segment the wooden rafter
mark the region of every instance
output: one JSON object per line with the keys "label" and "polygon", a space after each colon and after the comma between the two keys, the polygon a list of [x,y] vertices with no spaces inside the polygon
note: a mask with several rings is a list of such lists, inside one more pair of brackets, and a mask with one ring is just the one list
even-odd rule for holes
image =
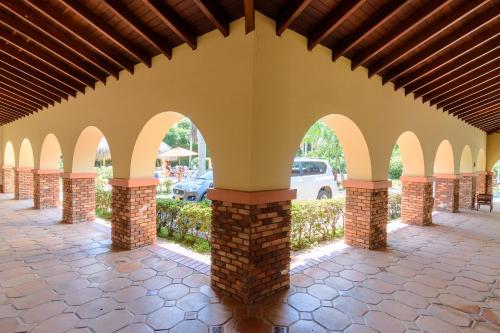
{"label": "wooden rafter", "polygon": [[449,113],[453,113],[455,111],[459,110],[463,107],[467,107],[473,105],[477,105],[477,104],[489,99],[491,96],[495,96],[500,99],[500,88],[496,88],[489,92],[483,92],[483,93],[476,96],[469,97],[468,99],[461,101],[457,101],[453,103],[449,106],[444,108],[445,111]]}
{"label": "wooden rafter", "polygon": [[500,81],[487,86],[483,89],[462,95],[457,97],[452,100],[445,101],[437,103],[436,107],[446,109],[446,108],[458,105],[462,105],[464,103],[468,101],[499,90],[500,88]]}
{"label": "wooden rafter", "polygon": [[255,5],[254,0],[244,0],[243,4],[244,6],[245,27],[245,30],[246,34],[247,34],[255,30]]}
{"label": "wooden rafter", "polygon": [[212,0],[193,0],[194,2],[200,9],[210,21],[221,33],[225,37],[229,36],[229,22],[225,16],[225,15],[219,6]]}
{"label": "wooden rafter", "polygon": [[276,34],[280,36],[297,18],[306,8],[310,4],[312,0],[297,0],[287,5],[276,22]]}
{"label": "wooden rafter", "polygon": [[8,81],[20,87],[25,90],[28,90],[50,99],[56,102],[61,102],[61,96],[53,91],[49,91],[42,88],[38,85],[34,83],[29,79],[26,79],[26,75],[19,76],[7,70],[3,67],[3,63],[0,62],[0,75],[3,79]]}

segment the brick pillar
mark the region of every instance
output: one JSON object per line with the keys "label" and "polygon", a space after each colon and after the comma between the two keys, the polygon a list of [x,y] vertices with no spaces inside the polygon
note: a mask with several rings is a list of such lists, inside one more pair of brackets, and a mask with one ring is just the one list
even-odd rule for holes
{"label": "brick pillar", "polygon": [[402,186],[401,218],[403,223],[423,226],[432,224],[432,213],[434,201],[433,194],[433,185],[432,178],[428,177],[410,176],[401,176]]}
{"label": "brick pillar", "polygon": [[346,189],[346,200],[344,229],[345,243],[349,245],[369,249],[376,249],[386,246],[387,232],[388,194],[388,188],[392,186],[390,181],[375,181],[347,180],[342,184]]}
{"label": "brick pillar", "polygon": [[63,183],[63,222],[71,224],[77,223],[95,221],[95,173],[62,173]]}
{"label": "brick pillar", "polygon": [[34,170],[34,174],[33,178],[34,184],[34,206],[36,209],[40,209],[58,207],[60,203],[60,176],[61,172],[58,170],[41,170],[37,169],[39,170]]}
{"label": "brick pillar", "polygon": [[33,199],[33,169],[29,168],[23,168],[15,168],[14,171],[15,177],[14,182],[14,186],[15,198],[16,200]]}
{"label": "brick pillar", "polygon": [[469,209],[467,210],[473,209],[475,204],[476,182],[476,178],[474,174],[470,173],[461,173],[459,181],[459,208],[462,209]]}
{"label": "brick pillar", "polygon": [[14,191],[14,182],[15,176],[14,171],[14,167],[10,166],[2,166],[0,170],[3,184],[2,185],[2,193],[13,193]]}
{"label": "brick pillar", "polygon": [[112,187],[112,227],[111,236],[113,244],[119,247],[127,249],[133,249],[153,244],[156,240],[156,188],[159,183],[157,179],[115,179],[108,180]]}
{"label": "brick pillar", "polygon": [[476,184],[476,194],[493,194],[492,189],[493,191],[493,174],[492,172],[482,171],[484,172],[479,172],[477,173]]}
{"label": "brick pillar", "polygon": [[296,197],[296,190],[284,190],[253,192],[248,192],[217,189],[213,189],[207,194],[212,201],[211,262],[211,284],[213,289],[240,302],[247,304],[253,303],[288,288],[290,284],[290,256],[291,200]]}
{"label": "brick pillar", "polygon": [[436,210],[445,211],[449,212],[454,213],[458,212],[459,204],[459,176],[452,174],[434,174],[435,184],[435,196],[434,207]]}

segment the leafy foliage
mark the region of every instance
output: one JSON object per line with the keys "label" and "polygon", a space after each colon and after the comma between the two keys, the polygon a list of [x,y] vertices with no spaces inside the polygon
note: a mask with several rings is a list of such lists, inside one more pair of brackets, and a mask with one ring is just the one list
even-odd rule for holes
{"label": "leafy foliage", "polygon": [[401,176],[403,172],[403,164],[399,147],[397,144],[394,147],[391,157],[389,165],[389,169],[388,174],[389,179],[399,179]]}
{"label": "leafy foliage", "polygon": [[95,187],[96,203],[96,216],[110,221],[112,211],[111,207],[112,199],[112,193],[110,185],[108,183],[108,179],[112,177],[112,167],[100,167],[96,169],[96,183]]}
{"label": "leafy foliage", "polygon": [[402,200],[401,194],[397,193],[389,193],[388,202],[388,220],[393,220],[401,217],[401,198]]}

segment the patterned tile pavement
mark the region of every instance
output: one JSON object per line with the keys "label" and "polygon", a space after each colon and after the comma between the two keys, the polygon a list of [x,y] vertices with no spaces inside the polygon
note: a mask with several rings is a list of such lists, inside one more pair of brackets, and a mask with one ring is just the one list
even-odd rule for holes
{"label": "patterned tile pavement", "polygon": [[60,223],[61,213],[58,209],[39,211],[32,209],[30,201],[13,201],[9,195],[0,194],[0,332],[97,333],[111,332],[130,333],[157,332],[218,332],[217,326],[223,326],[225,332],[271,333],[275,327],[286,327],[289,333],[308,332],[500,332],[500,213],[471,212],[456,214],[438,213],[435,217],[435,225],[428,227],[402,226],[389,233],[389,247],[382,251],[367,251],[347,247],[293,270],[292,285],[288,292],[252,306],[243,306],[216,294],[210,289],[207,265],[157,246],[130,251],[112,249],[108,229],[94,223],[66,225]]}

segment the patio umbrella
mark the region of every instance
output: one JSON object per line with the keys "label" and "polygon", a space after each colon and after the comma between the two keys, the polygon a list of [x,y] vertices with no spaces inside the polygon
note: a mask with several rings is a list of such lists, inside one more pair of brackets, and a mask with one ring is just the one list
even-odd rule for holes
{"label": "patio umbrella", "polygon": [[111,156],[109,146],[105,138],[103,137],[99,143],[97,150],[96,156],[96,160],[99,161],[103,162],[111,159]]}
{"label": "patio umbrella", "polygon": [[197,153],[180,147],[176,147],[158,155],[158,158],[167,159],[171,158],[176,159],[176,158],[193,156],[197,155]]}

